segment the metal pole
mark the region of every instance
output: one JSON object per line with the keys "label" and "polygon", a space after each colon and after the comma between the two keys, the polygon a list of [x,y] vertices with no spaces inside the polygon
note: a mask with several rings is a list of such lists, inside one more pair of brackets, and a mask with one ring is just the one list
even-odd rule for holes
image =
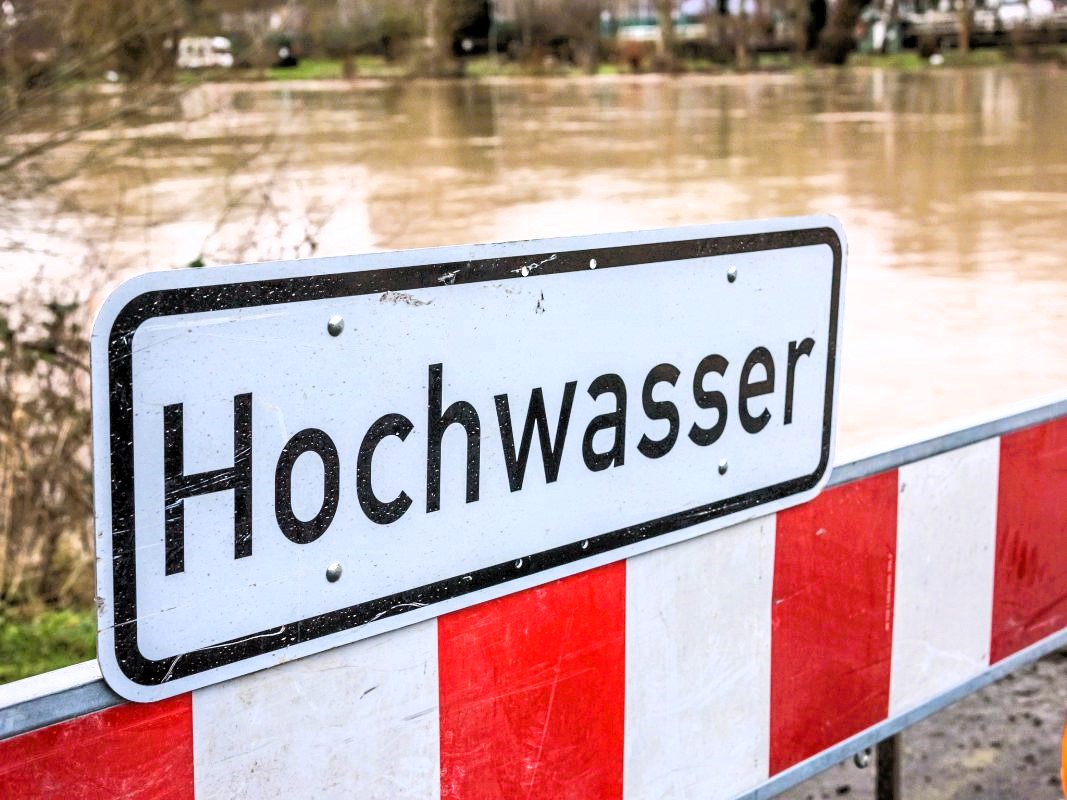
{"label": "metal pole", "polygon": [[878,743],[876,750],[876,800],[900,800],[901,762],[900,733]]}

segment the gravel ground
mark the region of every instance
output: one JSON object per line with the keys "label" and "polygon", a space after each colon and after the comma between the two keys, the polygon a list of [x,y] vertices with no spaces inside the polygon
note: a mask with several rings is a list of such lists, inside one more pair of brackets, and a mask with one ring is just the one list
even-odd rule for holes
{"label": "gravel ground", "polygon": [[[901,800],[1064,800],[1059,778],[1061,735],[1067,713],[1067,648],[1050,655],[965,698],[901,733],[903,749]],[[823,800],[827,798],[847,798],[851,800],[874,800],[875,771],[873,762],[867,769],[858,769],[850,758],[780,796],[789,800]]]}

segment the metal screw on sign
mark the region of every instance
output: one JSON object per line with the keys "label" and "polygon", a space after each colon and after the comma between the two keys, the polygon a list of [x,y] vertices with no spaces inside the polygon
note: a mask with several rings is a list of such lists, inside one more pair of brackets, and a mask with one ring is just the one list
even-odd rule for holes
{"label": "metal screw on sign", "polygon": [[328,320],[327,329],[330,335],[335,337],[340,335],[344,329],[344,320],[341,316],[335,315]]}
{"label": "metal screw on sign", "polygon": [[597,259],[593,258],[589,260],[589,268],[592,269],[596,269],[598,265]]}
{"label": "metal screw on sign", "polygon": [[853,761],[856,767],[862,769],[868,767],[871,760],[871,752],[870,748],[867,748],[862,751],[854,754]]}
{"label": "metal screw on sign", "polygon": [[736,281],[738,273],[736,266],[732,266],[728,268],[727,275],[728,282],[732,283]]}
{"label": "metal screw on sign", "polygon": [[727,459],[721,459],[718,465],[718,471],[720,475],[725,475],[729,467]]}
{"label": "metal screw on sign", "polygon": [[327,580],[332,583],[338,581],[342,574],[342,566],[337,562],[333,562],[327,567],[326,574]]}

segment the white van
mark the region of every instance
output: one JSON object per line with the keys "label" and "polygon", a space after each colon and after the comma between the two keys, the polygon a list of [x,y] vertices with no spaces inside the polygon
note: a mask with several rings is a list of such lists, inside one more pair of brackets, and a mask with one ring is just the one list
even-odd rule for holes
{"label": "white van", "polygon": [[234,60],[231,41],[227,37],[217,36],[213,37],[199,36],[197,37],[183,37],[179,42],[177,66],[183,69],[222,68],[229,68],[233,66]]}

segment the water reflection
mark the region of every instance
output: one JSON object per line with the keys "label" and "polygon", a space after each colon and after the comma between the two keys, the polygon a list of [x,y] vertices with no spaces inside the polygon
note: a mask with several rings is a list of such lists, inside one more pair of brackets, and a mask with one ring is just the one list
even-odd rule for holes
{"label": "water reflection", "polygon": [[[843,396],[843,442],[847,446],[1067,386],[1067,300],[1061,230],[1067,205],[1067,85],[1059,72],[1037,67],[943,72],[820,72],[804,75],[496,81],[455,83],[204,86],[184,97],[168,118],[131,131],[142,144],[136,163],[104,164],[81,184],[82,202],[94,213],[110,215],[119,196],[134,236],[117,236],[116,251],[134,271],[183,264],[206,248],[220,257],[233,250],[255,259],[287,254],[310,216],[319,254],[546,236],[821,212],[841,217],[851,240]],[[60,275],[70,257],[48,267]],[[241,234],[257,225],[251,244]]]}

